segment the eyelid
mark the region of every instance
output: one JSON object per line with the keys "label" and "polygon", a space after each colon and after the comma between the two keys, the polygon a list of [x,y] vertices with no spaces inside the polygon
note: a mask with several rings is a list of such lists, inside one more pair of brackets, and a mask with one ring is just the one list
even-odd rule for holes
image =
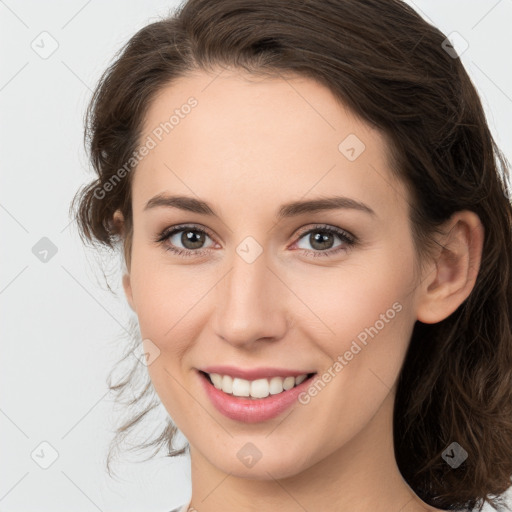
{"label": "eyelid", "polygon": [[352,243],[356,243],[358,241],[357,237],[345,229],[334,226],[327,224],[314,224],[313,226],[305,227],[304,229],[300,228],[296,235],[299,239],[310,232],[324,230],[332,233],[342,237],[344,236],[349,239]]}
{"label": "eyelid", "polygon": [[201,231],[208,235],[212,240],[216,241],[216,237],[209,229],[204,226],[200,224],[191,223],[187,223],[183,224],[177,224],[165,229],[157,236],[156,241],[159,242],[164,241],[169,237],[177,232],[183,231],[187,229]]}

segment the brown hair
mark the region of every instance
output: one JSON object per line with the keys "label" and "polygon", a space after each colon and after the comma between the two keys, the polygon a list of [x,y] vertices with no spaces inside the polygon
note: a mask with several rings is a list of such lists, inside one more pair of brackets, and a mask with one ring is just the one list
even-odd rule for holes
{"label": "brown hair", "polygon": [[[455,212],[468,209],[477,213],[486,231],[481,266],[473,292],[451,316],[433,325],[417,321],[399,379],[394,412],[395,457],[404,479],[424,501],[437,508],[473,510],[487,502],[496,507],[503,505],[500,495],[512,484],[512,208],[510,195],[509,164],[491,135],[477,91],[458,57],[446,50],[445,35],[400,0],[189,0],[167,18],[148,25],[133,36],[100,79],[86,115],[86,140],[97,178],[78,192],[72,204],[83,242],[95,242],[113,249],[121,239],[129,269],[132,222],[130,172],[105,194],[106,186],[136,153],[146,110],[157,92],[193,70],[210,71],[228,66],[270,76],[288,73],[309,77],[326,86],[334,96],[387,137],[394,172],[407,185],[410,195],[410,218],[419,261],[431,253],[433,234]],[[185,452],[172,448],[176,430],[170,419],[158,438],[142,446],[167,446],[169,456]],[[470,456],[455,470],[442,459],[443,451],[456,441]],[[124,380],[110,387],[120,395],[134,383],[137,362]],[[111,220],[114,210],[121,209],[126,221],[126,231],[121,235]],[[117,435],[125,435],[157,402],[118,429]],[[138,403],[152,391],[149,381],[130,404]]]}

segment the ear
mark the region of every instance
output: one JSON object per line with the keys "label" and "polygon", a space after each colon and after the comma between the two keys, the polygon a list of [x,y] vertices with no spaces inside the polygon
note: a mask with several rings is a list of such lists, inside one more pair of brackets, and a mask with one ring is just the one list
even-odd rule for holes
{"label": "ear", "polygon": [[[127,271],[123,276],[122,281],[124,292],[128,303],[131,309],[136,312],[133,300],[133,296],[132,292],[130,275]],[[117,232],[124,236],[124,217],[121,211],[119,209],[114,212],[113,217],[113,224],[116,228]]]}
{"label": "ear", "polygon": [[114,227],[116,231],[122,235],[124,235],[124,216],[120,209],[117,209],[114,213],[112,217],[112,227]]}
{"label": "ear", "polygon": [[446,318],[456,310],[470,294],[476,281],[481,261],[484,238],[484,228],[478,216],[473,212],[465,210],[454,213],[444,226],[445,234],[437,240],[442,245],[426,276],[419,285],[419,297],[417,305],[417,319],[424,323],[437,323]]}

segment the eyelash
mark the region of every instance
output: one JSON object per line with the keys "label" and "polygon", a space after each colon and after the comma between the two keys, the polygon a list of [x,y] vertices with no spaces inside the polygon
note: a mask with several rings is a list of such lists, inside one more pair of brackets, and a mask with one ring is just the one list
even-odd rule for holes
{"label": "eyelash", "polygon": [[[341,229],[325,225],[315,225],[314,227],[300,233],[298,240],[314,232],[319,232],[333,234],[339,237],[343,243],[336,248],[323,251],[318,250],[314,251],[312,250],[298,249],[308,253],[312,253],[314,257],[324,256],[325,257],[333,256],[341,251],[346,251],[356,245],[358,241],[356,237]],[[180,256],[189,257],[200,256],[206,253],[209,249],[200,249],[194,250],[178,248],[169,245],[165,243],[172,235],[184,231],[192,231],[205,234],[213,240],[214,238],[206,229],[193,225],[179,225],[171,228],[167,228],[158,235],[155,242],[164,245],[164,249]]]}

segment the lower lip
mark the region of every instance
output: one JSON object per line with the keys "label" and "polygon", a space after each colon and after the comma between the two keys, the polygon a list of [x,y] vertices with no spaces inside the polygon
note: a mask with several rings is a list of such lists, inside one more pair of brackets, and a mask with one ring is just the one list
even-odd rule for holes
{"label": "lower lip", "polygon": [[257,423],[277,417],[296,402],[299,394],[309,386],[314,376],[308,378],[298,385],[291,389],[278,394],[259,399],[250,399],[242,397],[238,397],[225,393],[217,388],[212,384],[207,376],[199,372],[206,393],[217,410],[227,417],[234,420],[246,423]]}

